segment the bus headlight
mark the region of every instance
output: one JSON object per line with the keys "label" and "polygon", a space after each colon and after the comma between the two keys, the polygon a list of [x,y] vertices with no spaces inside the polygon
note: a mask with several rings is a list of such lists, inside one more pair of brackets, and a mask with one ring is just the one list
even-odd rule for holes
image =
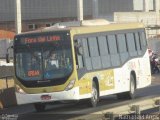
{"label": "bus headlight", "polygon": [[73,88],[74,84],[75,84],[75,80],[71,80],[70,82],[65,89],[67,91]]}
{"label": "bus headlight", "polygon": [[19,86],[17,84],[15,87],[16,92],[21,94],[25,94],[24,90]]}

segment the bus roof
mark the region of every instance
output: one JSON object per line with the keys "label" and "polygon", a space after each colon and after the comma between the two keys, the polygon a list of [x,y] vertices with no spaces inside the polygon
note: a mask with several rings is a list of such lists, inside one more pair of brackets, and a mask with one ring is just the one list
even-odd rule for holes
{"label": "bus roof", "polygon": [[74,34],[82,34],[98,32],[113,31],[122,30],[137,29],[144,28],[144,25],[141,23],[112,23],[107,25],[91,26],[83,26],[75,27],[71,27],[71,31],[74,31]]}
{"label": "bus roof", "polygon": [[97,24],[93,22],[94,25],[88,24],[89,25],[85,24],[83,25],[77,24],[74,26],[75,25],[67,26],[60,26],[57,24],[54,26],[48,27],[41,29],[33,31],[22,33],[19,35],[23,34],[21,35],[25,34],[40,33],[46,32],[57,31],[65,31],[69,30],[74,34],[84,34],[89,33],[100,32],[111,31],[122,30],[133,29],[144,28],[144,24],[142,23],[107,23],[109,22],[99,25],[95,25]]}

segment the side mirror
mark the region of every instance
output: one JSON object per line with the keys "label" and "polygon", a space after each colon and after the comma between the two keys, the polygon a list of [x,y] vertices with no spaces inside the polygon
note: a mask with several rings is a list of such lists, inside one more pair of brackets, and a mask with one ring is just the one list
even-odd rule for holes
{"label": "side mirror", "polygon": [[83,55],[83,48],[80,42],[76,41],[75,40],[75,45],[76,51],[78,55]]}
{"label": "side mirror", "polygon": [[10,60],[9,49],[13,49],[13,46],[11,46],[7,48],[6,59],[6,63],[10,63]]}
{"label": "side mirror", "polygon": [[77,51],[79,55],[83,55],[83,50],[82,46],[79,46],[77,49]]}
{"label": "side mirror", "polygon": [[9,54],[8,52],[6,55],[6,63],[10,63],[10,59]]}

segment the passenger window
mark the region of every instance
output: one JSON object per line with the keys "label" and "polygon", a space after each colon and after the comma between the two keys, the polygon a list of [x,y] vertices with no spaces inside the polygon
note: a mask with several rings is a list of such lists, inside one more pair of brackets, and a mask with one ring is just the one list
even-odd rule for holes
{"label": "passenger window", "polygon": [[91,58],[92,67],[94,70],[97,69],[101,69],[102,67],[100,55],[98,43],[97,37],[89,37],[88,39],[89,43],[89,47]]}
{"label": "passenger window", "polygon": [[[82,53],[79,53],[79,50],[83,48],[82,43],[81,39],[75,40],[75,44],[74,42],[75,48],[75,52],[76,56],[75,54],[76,58],[76,65],[78,65],[78,69],[85,67],[84,66],[83,54],[83,51],[81,51]],[[82,48],[80,48],[81,46]]]}
{"label": "passenger window", "polygon": [[137,33],[135,33],[135,37],[137,48],[138,55],[142,55],[143,54],[142,47],[143,47],[140,39],[140,35],[137,31]]}
{"label": "passenger window", "polygon": [[95,57],[99,56],[98,45],[97,46],[97,41],[96,37],[90,37],[88,38],[89,44],[89,49],[91,57]]}
{"label": "passenger window", "polygon": [[104,56],[109,54],[108,50],[107,39],[106,41],[106,36],[99,36],[98,38],[99,48],[100,52],[100,56]]}
{"label": "passenger window", "polygon": [[90,55],[88,45],[88,40],[85,38],[82,39],[82,44],[84,52],[84,56],[86,57],[90,57]]}
{"label": "passenger window", "polygon": [[124,34],[118,34],[117,37],[118,44],[119,48],[119,52],[122,53],[126,53],[127,51],[126,43],[125,36]]}
{"label": "passenger window", "polygon": [[135,35],[135,39],[136,43],[137,51],[141,50],[140,44],[139,35],[138,33],[133,34]]}
{"label": "passenger window", "polygon": [[108,48],[108,44],[107,41],[106,36],[99,36],[98,38],[98,42],[100,54],[101,60],[102,68],[107,68],[111,67],[111,59]]}
{"label": "passenger window", "polygon": [[134,37],[133,33],[127,33],[126,38],[127,36],[127,40],[128,48],[130,53],[133,52],[137,51],[136,50],[135,45]]}
{"label": "passenger window", "polygon": [[142,46],[147,46],[146,36],[144,32],[140,32],[140,39]]}
{"label": "passenger window", "polygon": [[117,54],[118,52],[116,43],[116,39],[115,35],[108,35],[108,41],[110,54]]}
{"label": "passenger window", "polygon": [[114,67],[119,66],[121,64],[120,55],[118,53],[118,48],[117,44],[116,37],[115,35],[108,35],[107,39],[108,37],[108,43],[110,54],[111,61],[111,65]]}
{"label": "passenger window", "polygon": [[87,69],[88,70],[92,70],[92,64],[90,52],[89,47],[89,42],[87,38],[83,38],[82,40],[82,44],[84,53],[84,64]]}

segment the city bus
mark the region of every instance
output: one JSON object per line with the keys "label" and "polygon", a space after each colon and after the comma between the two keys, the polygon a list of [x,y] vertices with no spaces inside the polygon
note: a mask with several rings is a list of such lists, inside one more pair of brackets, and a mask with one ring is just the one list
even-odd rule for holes
{"label": "city bus", "polygon": [[75,101],[86,100],[89,106],[95,107],[102,96],[111,95],[117,95],[117,98],[133,99],[134,98],[136,90],[147,86],[151,84],[151,77],[149,57],[147,47],[147,43],[144,25],[141,23],[110,23],[102,21],[96,22],[96,20],[86,21],[82,21],[80,25],[76,26],[54,26],[30,32],[15,35],[13,48],[14,50],[15,85],[15,91],[17,100],[17,104],[24,104],[33,103],[37,111],[44,111],[47,103],[52,103],[56,101]]}

